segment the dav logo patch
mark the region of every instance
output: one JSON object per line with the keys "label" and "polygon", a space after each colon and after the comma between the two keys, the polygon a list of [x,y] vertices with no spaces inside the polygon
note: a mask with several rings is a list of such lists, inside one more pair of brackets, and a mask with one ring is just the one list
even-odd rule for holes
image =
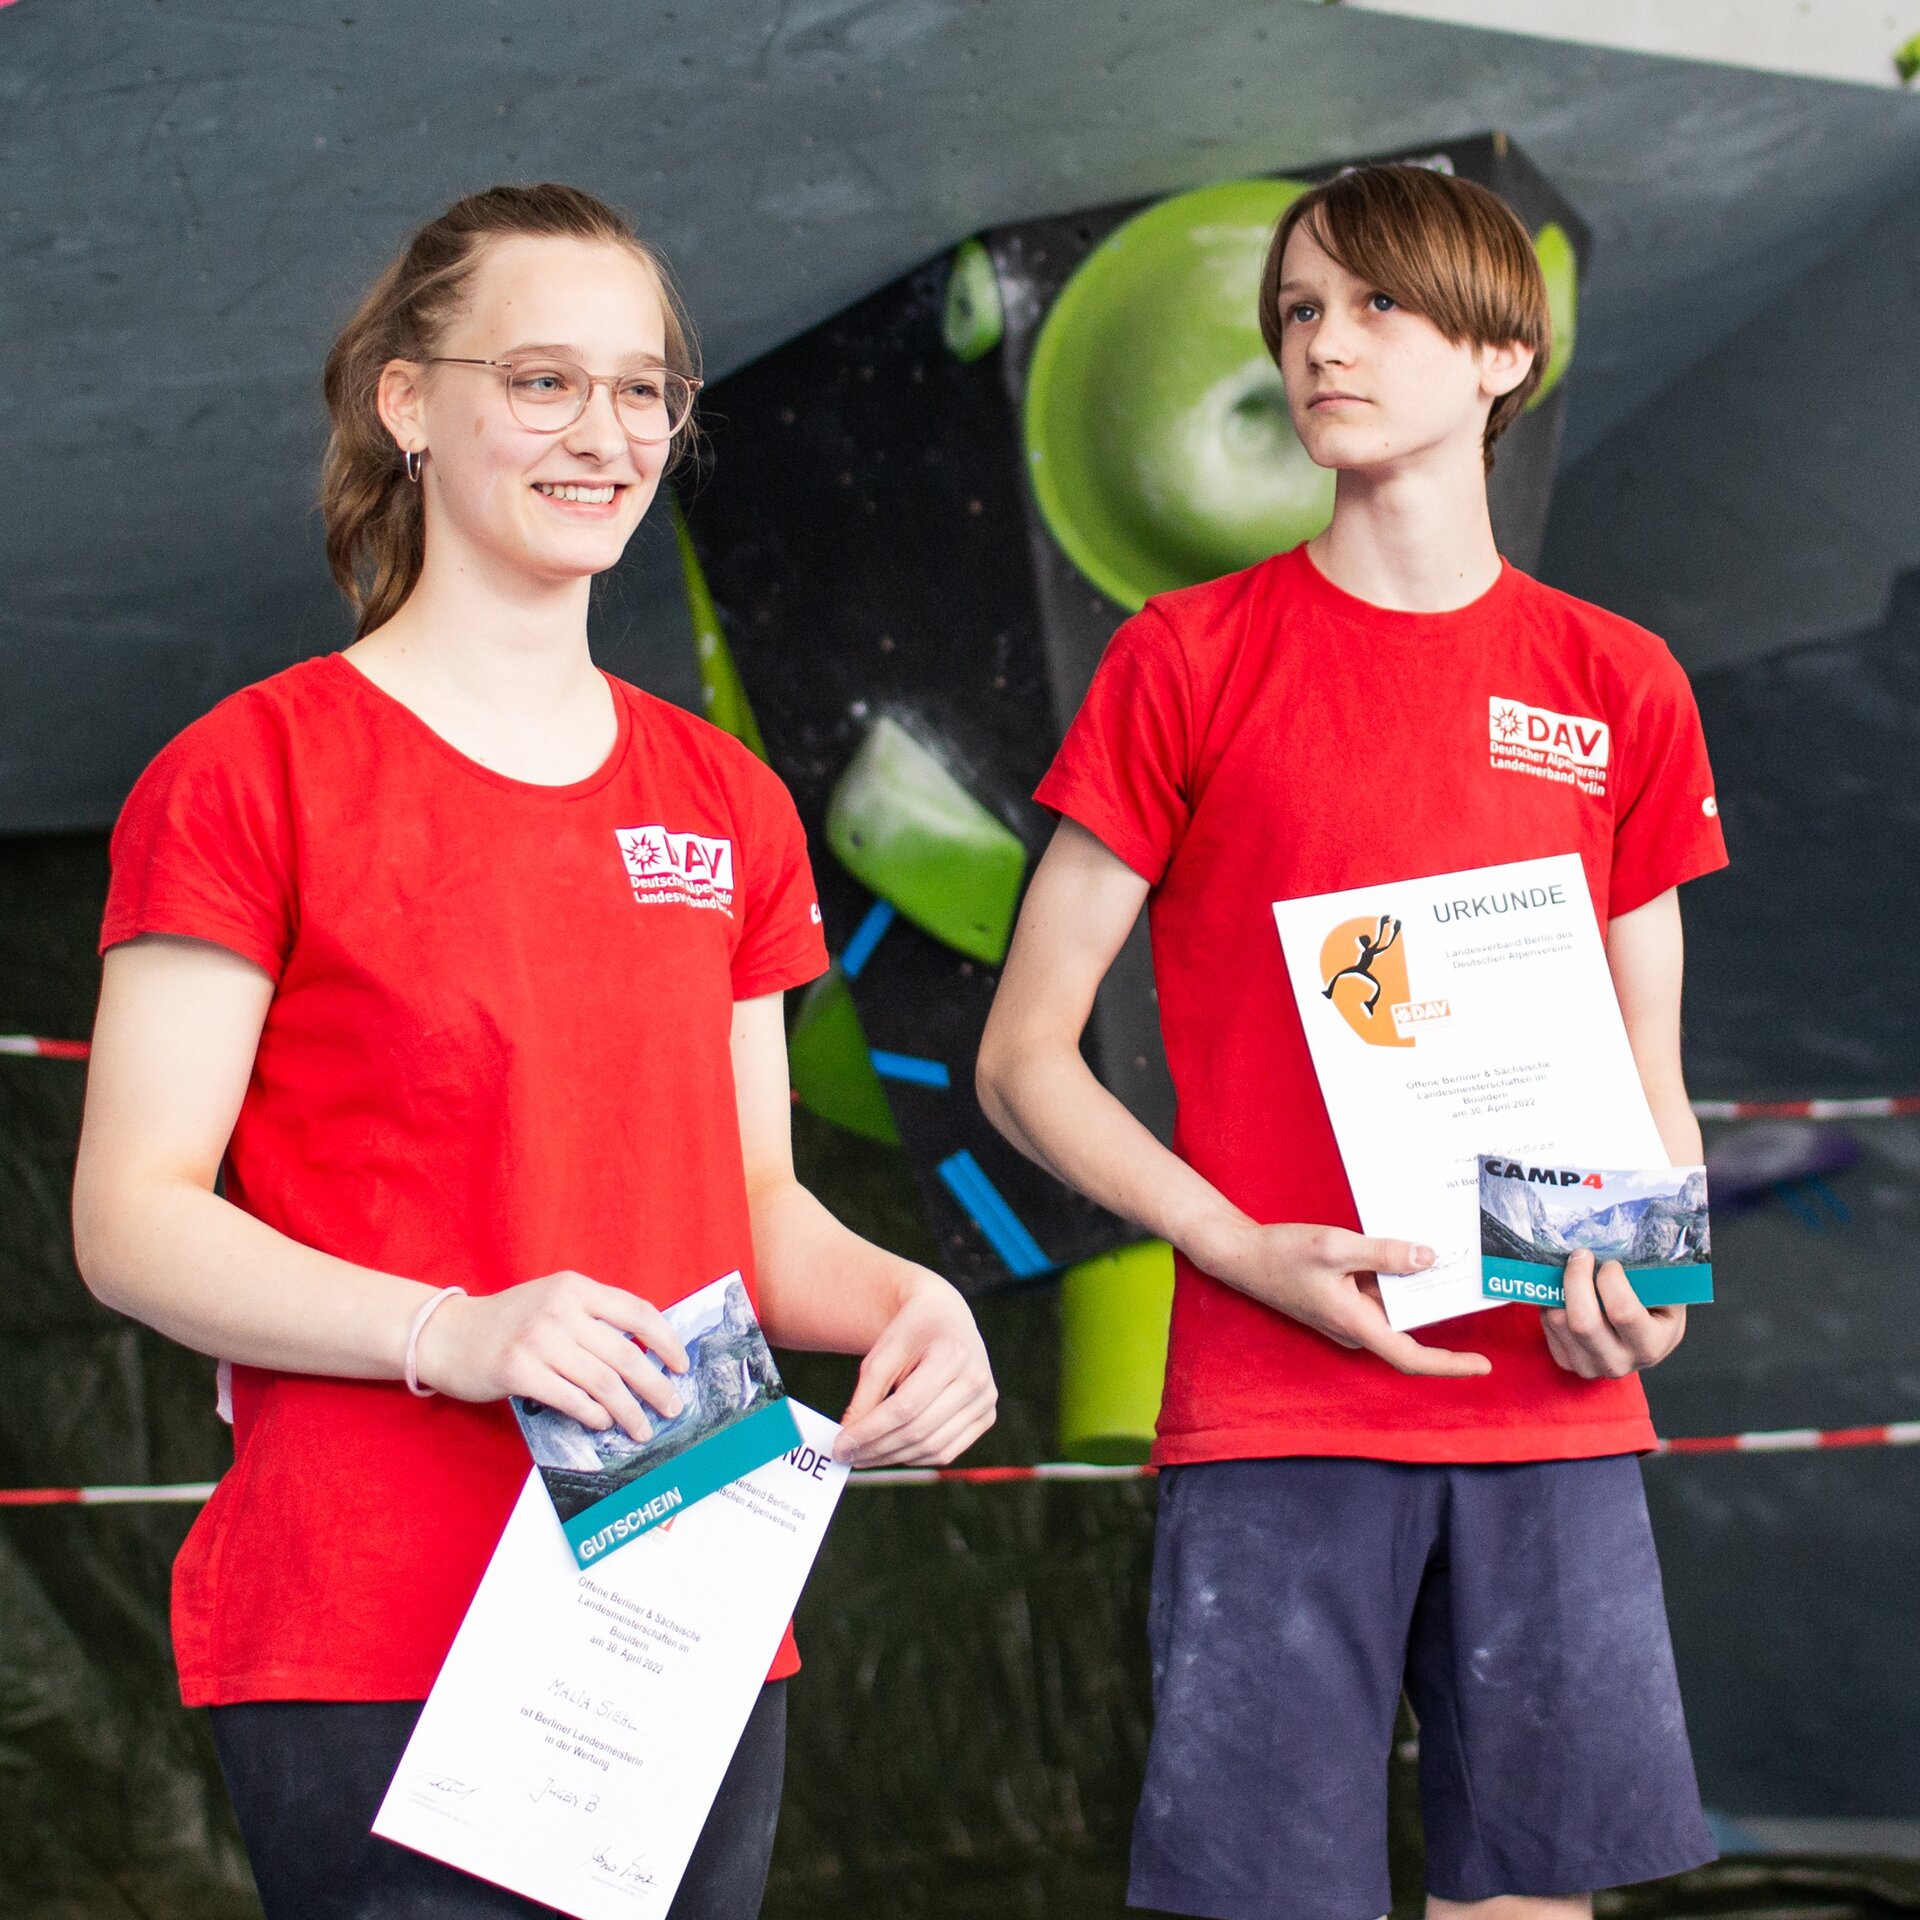
{"label": "dav logo patch", "polygon": [[673,831],[656,824],[615,830],[619,850],[638,904],[678,904],[723,911],[731,917],[734,884],[731,840]]}
{"label": "dav logo patch", "polygon": [[1585,794],[1605,796],[1611,744],[1610,727],[1601,720],[1565,714],[1496,696],[1490,698],[1490,764],[1496,770],[1522,772],[1576,787]]}

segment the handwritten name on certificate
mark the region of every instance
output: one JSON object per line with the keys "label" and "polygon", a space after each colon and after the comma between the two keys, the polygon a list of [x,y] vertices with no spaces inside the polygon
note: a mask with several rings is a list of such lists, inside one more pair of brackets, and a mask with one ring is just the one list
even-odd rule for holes
{"label": "handwritten name on certificate", "polygon": [[846,1482],[847,1469],[829,1459],[837,1425],[793,1401],[802,1444],[583,1570],[577,1564],[537,1473],[530,1474],[373,1824],[376,1833],[583,1920],[654,1920],[666,1914]]}
{"label": "handwritten name on certificate", "polygon": [[1481,1291],[1476,1156],[1495,1151],[1544,1162],[1652,1168],[1669,1160],[1637,1075],[1579,857],[1569,854],[1274,903],[1276,925],[1317,1075],[1364,1230],[1433,1246],[1437,1263],[1421,1275],[1380,1277],[1383,1304],[1395,1329],[1418,1327],[1498,1305]]}

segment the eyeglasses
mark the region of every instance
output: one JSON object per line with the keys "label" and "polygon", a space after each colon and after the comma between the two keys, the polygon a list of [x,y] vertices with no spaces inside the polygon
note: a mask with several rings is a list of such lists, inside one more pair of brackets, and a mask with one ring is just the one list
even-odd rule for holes
{"label": "eyeglasses", "polygon": [[618,418],[629,439],[642,445],[668,441],[686,424],[702,381],[666,368],[646,367],[615,375],[591,375],[575,362],[549,358],[511,362],[436,356],[424,364],[490,368],[502,374],[510,411],[518,424],[537,432],[560,432],[583,416],[595,386],[607,385]]}

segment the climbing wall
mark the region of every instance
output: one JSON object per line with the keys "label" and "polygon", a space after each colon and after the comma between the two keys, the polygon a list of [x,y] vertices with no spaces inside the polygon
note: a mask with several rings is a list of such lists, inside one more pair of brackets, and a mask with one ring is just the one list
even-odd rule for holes
{"label": "climbing wall", "polygon": [[[1108,205],[993,230],[924,265],[716,386],[703,411],[713,458],[685,508],[687,578],[712,715],[763,749],[794,792],[814,843],[836,973],[798,1006],[792,1056],[799,1100],[820,1117],[906,1153],[945,1269],[969,1289],[1033,1280],[1125,1246],[1129,1231],[1027,1164],[991,1130],[971,1095],[972,1064],[1022,889],[1052,826],[1029,800],[1115,626],[1151,594],[1248,565],[1317,532],[1331,511],[1331,479],[1304,458],[1258,332],[1254,295],[1269,233],[1285,204],[1345,160],[1295,174],[1226,181],[1158,201]],[[1507,553],[1530,565],[1542,540],[1587,231],[1539,173],[1502,135],[1482,135],[1405,158],[1484,181],[1527,220],[1549,280],[1560,342],[1540,402],[1502,442],[1494,483],[1495,522]],[[1102,989],[1087,1047],[1101,1078],[1163,1139],[1172,1130],[1173,1096],[1160,1046],[1143,925]]]}

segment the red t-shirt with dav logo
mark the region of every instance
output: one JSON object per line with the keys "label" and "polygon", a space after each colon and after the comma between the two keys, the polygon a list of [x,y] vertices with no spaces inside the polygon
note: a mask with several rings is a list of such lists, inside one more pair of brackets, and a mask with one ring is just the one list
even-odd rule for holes
{"label": "red t-shirt with dav logo", "polygon": [[[102,949],[145,933],[189,936],[225,946],[266,970],[277,984],[225,1162],[226,1197],[288,1237],[360,1265],[479,1295],[568,1268],[668,1305],[736,1268],[755,1284],[729,1041],[733,1002],[804,983],[827,964],[803,831],[785,787],[750,752],[703,721],[613,680],[618,738],[600,770],[571,786],[533,786],[466,758],[338,654],[305,663],[234,695],[167,746],[136,785],[115,832]],[[414,1398],[399,1381],[362,1381],[234,1369],[235,1462],[190,1533],[174,1569],[174,1639],[185,1701],[421,1699],[429,1690],[531,1464],[507,1405]],[[788,1636],[773,1675],[798,1665]]]}
{"label": "red t-shirt with dav logo", "polygon": [[[1156,598],[1117,632],[1037,798],[1089,830],[1146,881],[1161,1026],[1179,1104],[1174,1149],[1245,1213],[1260,1221],[1359,1225],[1288,981],[1271,908],[1280,899],[1577,851],[1601,925],[1726,862],[1705,748],[1687,680],[1658,638],[1508,568],[1477,602],[1443,615],[1383,611],[1332,586],[1300,548],[1221,580]],[[1504,1307],[1420,1331],[1426,1343],[1487,1353],[1492,1375],[1467,1381],[1408,1377],[1259,1304],[1179,1258],[1157,1462],[1287,1455],[1341,1455],[1415,1462],[1497,1462],[1601,1455],[1650,1447],[1653,1437],[1640,1380],[1586,1382],[1553,1363],[1535,1308]]]}

